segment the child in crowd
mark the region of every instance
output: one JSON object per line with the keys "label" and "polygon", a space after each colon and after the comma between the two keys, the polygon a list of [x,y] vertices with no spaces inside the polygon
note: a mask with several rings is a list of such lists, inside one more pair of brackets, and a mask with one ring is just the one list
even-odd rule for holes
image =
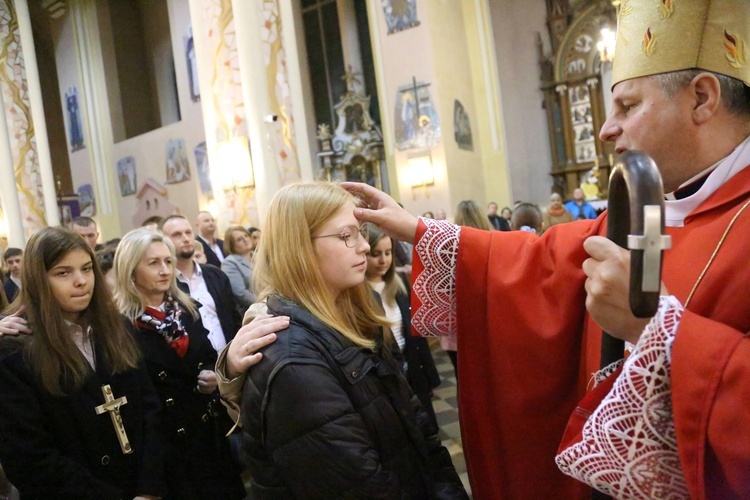
{"label": "child in crowd", "polygon": [[542,231],[543,219],[542,213],[538,206],[530,203],[520,203],[512,214],[510,225],[512,230],[518,230],[525,231],[540,235]]}

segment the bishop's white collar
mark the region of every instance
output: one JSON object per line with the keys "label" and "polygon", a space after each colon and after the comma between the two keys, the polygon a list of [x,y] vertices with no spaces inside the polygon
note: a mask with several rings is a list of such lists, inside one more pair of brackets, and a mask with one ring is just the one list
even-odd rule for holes
{"label": "bishop's white collar", "polygon": [[707,199],[733,176],[741,171],[750,164],[750,136],[736,147],[732,153],[726,157],[702,172],[685,184],[687,184],[700,177],[704,176],[706,172],[711,172],[701,188],[694,194],[685,198],[677,200],[665,199],[665,224],[669,227],[682,227],[686,217],[696,209]]}

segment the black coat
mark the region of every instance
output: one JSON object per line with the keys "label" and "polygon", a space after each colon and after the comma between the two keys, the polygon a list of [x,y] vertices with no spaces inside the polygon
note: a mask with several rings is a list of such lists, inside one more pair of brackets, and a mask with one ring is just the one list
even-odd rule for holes
{"label": "black coat", "polygon": [[20,290],[16,283],[11,280],[10,276],[3,285],[4,291],[7,299],[9,303],[13,302]]}
{"label": "black coat", "polygon": [[[221,261],[214,251],[211,247],[206,240],[199,236],[196,236],[197,241],[201,243],[206,257],[207,263],[219,268],[221,267]],[[222,258],[226,256],[223,245],[223,240],[217,238],[216,242],[222,254]]]}
{"label": "black coat", "polygon": [[510,231],[510,226],[507,220],[501,216],[497,215],[492,216],[488,215],[488,218],[492,225],[495,230],[504,231]]}
{"label": "black coat", "polygon": [[[233,339],[240,328],[242,319],[239,314],[237,305],[231,289],[231,284],[228,277],[220,269],[209,264],[199,264],[208,290],[214,301],[218,318],[227,343]],[[184,292],[189,294],[190,292],[188,285],[178,280],[178,287]]]}
{"label": "black coat", "polygon": [[[137,494],[166,495],[166,486],[163,479],[163,440],[158,431],[159,402],[144,366],[113,375],[101,354],[96,352],[96,373],[93,369],[81,389],[69,389],[66,396],[52,396],[41,387],[23,354],[21,341],[5,337],[0,342],[0,460],[9,479],[19,490],[23,499],[41,498],[111,499],[132,498]],[[127,403],[121,406],[121,415],[128,438],[134,451],[123,455],[108,412],[97,416],[95,407],[104,403],[102,385],[111,385],[114,397],[127,396]]]}
{"label": "black coat", "polygon": [[428,344],[426,338],[412,336],[410,332],[411,314],[409,293],[398,293],[395,299],[402,316],[402,331],[405,341],[403,355],[407,365],[406,377],[410,386],[428,413],[433,422],[437,427],[437,422],[431,400],[431,391],[440,385],[441,381]]}
{"label": "black coat", "polygon": [[129,325],[143,352],[148,372],[163,406],[161,417],[162,431],[166,438],[168,454],[166,467],[170,498],[183,499],[243,498],[245,493],[238,469],[231,460],[227,441],[224,437],[231,425],[224,408],[218,401],[218,394],[204,395],[196,390],[198,373],[202,370],[214,370],[217,355],[208,338],[200,319],[194,320],[186,310],[181,317],[189,338],[188,350],[182,359],[159,333]]}
{"label": "black coat", "polygon": [[288,315],[291,319],[289,329],[279,332],[277,342],[261,350],[263,358],[248,374],[243,393],[242,415],[246,449],[250,465],[254,498],[467,498],[447,451],[438,440],[437,431],[414,396],[387,348],[379,347],[377,353],[357,346],[323,324],[302,308],[277,296],[268,298],[269,312],[278,315]]}

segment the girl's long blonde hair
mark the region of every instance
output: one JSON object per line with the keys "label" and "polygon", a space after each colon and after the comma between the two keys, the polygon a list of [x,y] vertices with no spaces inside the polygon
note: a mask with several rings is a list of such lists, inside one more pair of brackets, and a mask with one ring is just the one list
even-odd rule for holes
{"label": "girl's long blonde hair", "polygon": [[489,231],[494,230],[488,218],[482,211],[479,205],[474,200],[464,200],[458,204],[454,220],[455,224],[462,226],[466,226]]}
{"label": "girl's long blonde hair", "polygon": [[319,268],[311,236],[332,217],[345,208],[355,209],[356,199],[340,186],[327,182],[315,182],[288,185],[277,192],[270,204],[256,254],[253,281],[256,289],[260,290],[259,301],[271,294],[278,294],[300,305],[321,321],[359,346],[374,349],[382,327],[388,327],[388,322],[382,314],[369,286],[364,282],[339,294],[335,299],[325,282]]}
{"label": "girl's long blonde hair", "polygon": [[171,279],[169,292],[194,318],[198,318],[198,312],[190,296],[178,288],[176,279],[175,256],[175,249],[171,240],[160,233],[149,228],[143,227],[128,232],[121,240],[116,251],[114,267],[117,284],[114,299],[121,313],[134,323],[144,313],[146,305],[134,282],[135,269],[152,243],[164,243],[169,249],[173,263],[173,273]]}

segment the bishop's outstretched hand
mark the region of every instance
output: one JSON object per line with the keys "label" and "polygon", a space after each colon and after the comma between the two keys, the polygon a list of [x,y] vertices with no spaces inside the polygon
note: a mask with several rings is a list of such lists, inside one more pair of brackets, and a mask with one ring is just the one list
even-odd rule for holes
{"label": "bishop's outstretched hand", "polygon": [[410,214],[404,209],[389,195],[371,186],[361,183],[344,182],[340,185],[361,200],[361,206],[354,211],[355,217],[362,222],[370,222],[380,227],[385,234],[397,240],[413,243],[416,234],[418,221],[417,217]]}

